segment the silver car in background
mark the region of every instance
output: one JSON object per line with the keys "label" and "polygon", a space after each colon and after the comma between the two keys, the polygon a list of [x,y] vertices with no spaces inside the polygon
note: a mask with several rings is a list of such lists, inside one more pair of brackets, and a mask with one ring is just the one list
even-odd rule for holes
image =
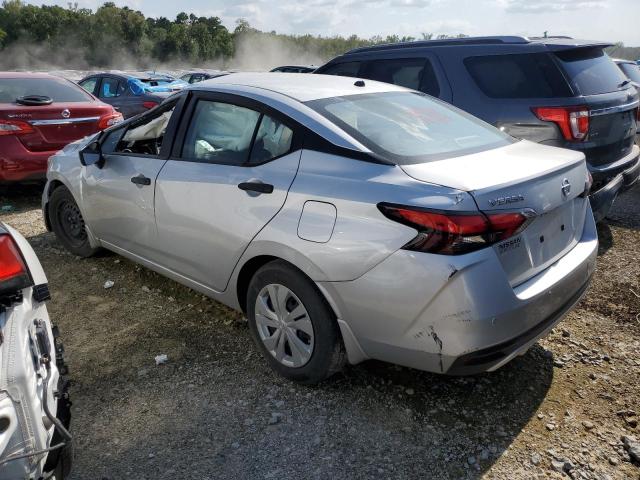
{"label": "silver car in background", "polygon": [[583,154],[515,139],[457,109],[421,93],[386,84],[331,75],[234,74],[193,85],[150,112],[89,139],[70,145],[51,159],[43,199],[44,220],[71,253],[88,257],[102,247],[116,252],[247,314],[253,339],[272,367],[287,378],[306,383],[318,382],[340,369],[346,360],[353,364],[372,358],[439,373],[466,374],[494,370],[524,351],[549,331],[582,296],[594,270],[598,239],[588,197],[590,183]]}

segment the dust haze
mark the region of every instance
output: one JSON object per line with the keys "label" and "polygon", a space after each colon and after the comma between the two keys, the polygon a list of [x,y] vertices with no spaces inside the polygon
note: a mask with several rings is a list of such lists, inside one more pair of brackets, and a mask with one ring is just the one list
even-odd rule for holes
{"label": "dust haze", "polygon": [[245,36],[237,39],[233,58],[204,61],[199,63],[182,60],[159,62],[153,58],[133,55],[129,51],[114,50],[105,54],[106,60],[99,65],[91,65],[85,59],[85,51],[81,46],[70,44],[58,46],[24,43],[16,43],[4,49],[0,58],[0,70],[9,71],[44,71],[58,74],[77,81],[89,72],[104,70],[151,70],[175,73],[191,69],[237,70],[246,71],[267,71],[277,66],[289,64],[320,65],[327,61],[317,52],[304,49],[279,38],[263,35],[259,36]]}

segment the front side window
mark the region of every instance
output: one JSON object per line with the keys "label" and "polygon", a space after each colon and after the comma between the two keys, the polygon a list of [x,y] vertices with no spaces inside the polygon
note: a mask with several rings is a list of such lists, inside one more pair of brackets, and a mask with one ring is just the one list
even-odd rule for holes
{"label": "front side window", "polygon": [[485,95],[492,98],[503,98],[507,99],[524,98],[545,98],[568,97],[573,96],[571,90],[559,69],[547,53],[532,53],[530,54],[511,54],[468,57],[464,61],[465,66],[475,82]]}
{"label": "front side window", "polygon": [[306,103],[311,107],[334,123],[377,155],[399,164],[415,164],[479,152],[507,145],[516,140],[488,124],[456,108],[417,92],[386,92],[375,94],[364,94],[315,100]]}
{"label": "front side window", "polygon": [[112,98],[120,96],[124,92],[125,88],[124,84],[117,79],[112,77],[104,77],[101,84],[100,93],[99,98]]}
{"label": "front side window", "polygon": [[145,155],[156,156],[160,154],[167,127],[175,109],[177,100],[156,111],[151,115],[145,115],[139,120],[129,125],[126,131],[117,144],[115,151],[121,153],[131,153],[141,155]]}
{"label": "front side window", "polygon": [[253,110],[232,104],[212,101],[198,100],[185,139],[182,155],[184,159],[217,163],[240,165],[248,161],[253,136],[260,118],[260,114]]}
{"label": "front side window", "polygon": [[363,77],[416,90],[420,90],[434,96],[438,96],[440,92],[439,86],[431,62],[423,58],[421,59],[403,59],[381,60],[371,61],[368,65],[365,73]]}
{"label": "front side window", "polygon": [[79,84],[82,88],[88,92],[93,94],[95,92],[95,88],[98,81],[98,77],[93,77],[79,83]]}
{"label": "front side window", "polygon": [[351,77],[357,77],[359,73],[361,62],[348,62],[342,63],[334,64],[328,67],[321,72],[321,74]]}

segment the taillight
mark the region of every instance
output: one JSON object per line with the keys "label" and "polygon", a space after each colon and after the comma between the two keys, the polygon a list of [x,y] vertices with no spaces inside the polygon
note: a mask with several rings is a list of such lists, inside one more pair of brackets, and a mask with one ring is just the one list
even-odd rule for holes
{"label": "taillight", "polygon": [[565,139],[571,141],[581,141],[587,138],[589,130],[589,109],[584,106],[576,107],[535,107],[531,109],[540,120],[553,122],[558,125]]}
{"label": "taillight", "polygon": [[387,218],[409,226],[418,230],[418,235],[402,248],[410,250],[449,255],[457,255],[472,252],[508,238],[521,231],[528,222],[529,218],[521,213],[490,213],[484,214],[479,212],[467,213],[447,213],[431,211],[419,208],[382,203],[377,206]]}
{"label": "taillight", "polygon": [[32,133],[34,130],[32,126],[28,123],[23,121],[10,120],[6,120],[0,119],[0,136],[25,134]]}
{"label": "taillight", "polygon": [[12,237],[6,233],[0,236],[0,296],[15,293],[27,287],[31,284],[29,274],[24,261]]}
{"label": "taillight", "polygon": [[123,121],[123,117],[121,113],[117,112],[113,112],[102,116],[101,117],[98,123],[98,127],[101,131]]}
{"label": "taillight", "polygon": [[143,107],[147,109],[151,109],[157,106],[159,104],[156,102],[150,101],[146,101],[142,103]]}

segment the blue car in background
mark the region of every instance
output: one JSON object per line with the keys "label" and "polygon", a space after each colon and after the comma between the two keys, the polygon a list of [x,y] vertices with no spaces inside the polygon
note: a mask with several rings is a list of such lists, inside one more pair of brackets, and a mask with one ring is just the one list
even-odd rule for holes
{"label": "blue car in background", "polygon": [[78,82],[81,87],[104,102],[111,105],[122,114],[125,119],[147,111],[162,102],[166,97],[188,85],[185,81],[178,79],[166,74],[143,72],[104,72],[91,74]]}

